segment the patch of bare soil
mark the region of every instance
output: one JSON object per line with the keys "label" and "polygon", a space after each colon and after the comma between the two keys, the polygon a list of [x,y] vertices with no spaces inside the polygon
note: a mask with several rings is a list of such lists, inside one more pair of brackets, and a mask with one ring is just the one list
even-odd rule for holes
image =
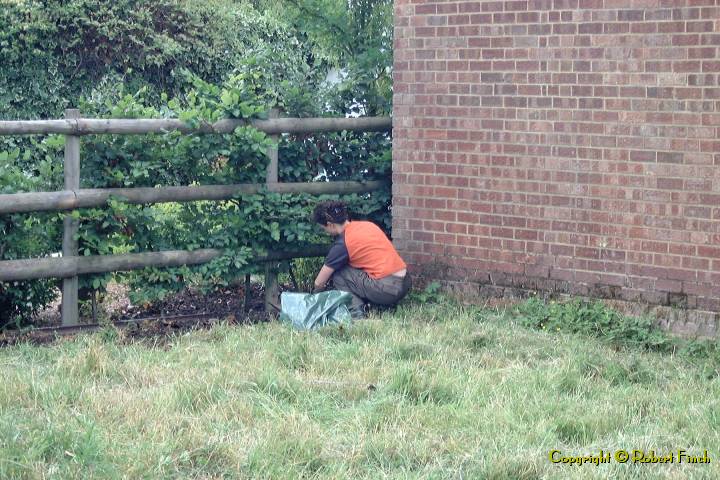
{"label": "patch of bare soil", "polygon": [[164,299],[145,305],[132,305],[127,298],[127,287],[119,286],[113,295],[107,310],[112,320],[129,319],[134,319],[146,317],[155,317],[204,314],[219,318],[223,318],[233,315],[237,318],[244,317],[244,311],[256,313],[264,310],[262,285],[252,283],[248,308],[244,309],[244,286],[231,286],[215,290],[206,294],[196,290],[187,289],[168,296]]}
{"label": "patch of bare soil", "polygon": [[[86,324],[75,327],[63,327],[59,329],[45,327],[36,329],[22,330],[9,330],[0,332],[0,348],[21,343],[29,343],[40,345],[62,341],[79,333],[85,333],[101,331],[103,335],[108,335],[116,341],[123,344],[139,342],[146,343],[153,347],[166,347],[170,344],[175,333],[209,328],[218,323],[223,322],[239,323],[233,315],[220,319],[205,315],[199,316],[192,315],[190,316],[145,318],[114,323],[110,326],[101,324]],[[251,317],[245,317],[246,321]]]}
{"label": "patch of bare soil", "polygon": [[[267,319],[263,299],[264,291],[262,285],[255,283],[251,284],[251,290],[247,307],[245,305],[245,285],[229,286],[204,294],[198,290],[188,289],[172,294],[161,300],[141,305],[133,304],[129,299],[127,286],[110,282],[104,295],[97,299],[94,319],[92,312],[92,303],[89,299],[81,303],[81,323],[112,322],[150,318],[185,316],[201,316],[241,323],[253,323]],[[37,315],[33,323],[37,327],[51,327],[61,325],[60,299]]]}
{"label": "patch of bare soil", "polygon": [[64,327],[58,331],[55,327],[61,326],[60,304],[59,300],[36,316],[33,323],[35,330],[5,331],[0,333],[0,347],[25,342],[40,344],[56,342],[82,331],[94,331],[112,323],[116,327],[106,330],[121,342],[141,342],[150,344],[155,347],[162,347],[168,343],[174,333],[197,329],[206,329],[219,322],[235,324],[249,324],[267,321],[271,318],[264,306],[264,290],[261,284],[252,284],[246,307],[244,285],[224,287],[205,294],[197,290],[187,289],[168,296],[163,300],[141,305],[133,305],[129,298],[127,286],[111,283],[102,297],[97,300],[93,319],[91,301],[81,302],[81,326],[77,328]]}

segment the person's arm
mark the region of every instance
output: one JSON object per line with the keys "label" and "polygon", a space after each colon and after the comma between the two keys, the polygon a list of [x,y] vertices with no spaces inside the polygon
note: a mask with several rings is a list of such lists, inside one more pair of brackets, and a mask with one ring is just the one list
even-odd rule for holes
{"label": "person's arm", "polygon": [[314,286],[315,290],[319,290],[324,288],[334,272],[334,269],[326,265],[323,265],[314,282]]}
{"label": "person's arm", "polygon": [[314,283],[314,290],[319,290],[323,289],[332,276],[335,271],[338,271],[348,264],[349,260],[349,255],[344,242],[344,236],[340,235],[331,247],[326,258],[323,266],[317,276]]}

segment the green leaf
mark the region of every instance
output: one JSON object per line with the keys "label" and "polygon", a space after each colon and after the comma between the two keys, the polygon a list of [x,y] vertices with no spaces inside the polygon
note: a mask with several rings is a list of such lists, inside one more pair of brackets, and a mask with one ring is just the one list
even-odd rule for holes
{"label": "green leaf", "polygon": [[235,102],[233,94],[229,91],[224,91],[221,96],[221,101],[224,105],[228,107],[233,105]]}
{"label": "green leaf", "polygon": [[279,241],[280,239],[280,228],[278,223],[277,222],[273,222],[270,224],[271,236],[275,241]]}

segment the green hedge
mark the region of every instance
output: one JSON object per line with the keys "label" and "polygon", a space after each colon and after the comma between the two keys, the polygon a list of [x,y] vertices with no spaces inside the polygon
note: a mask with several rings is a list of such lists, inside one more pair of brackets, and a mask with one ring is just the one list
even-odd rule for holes
{"label": "green hedge", "polygon": [[[233,0],[13,0],[0,0],[0,119],[59,118],[66,107],[79,107],[86,117],[145,118],[173,117],[191,122],[231,117],[257,117],[273,107],[280,107],[288,116],[343,116],[349,113],[388,114],[390,104],[391,20],[389,0],[353,3],[336,0],[310,0],[237,2]],[[84,209],[75,213],[81,221],[79,236],[80,252],[87,255],[205,247],[225,248],[229,255],[203,266],[174,269],[149,269],[114,276],[133,287],[133,300],[147,302],[190,284],[206,289],[223,284],[257,267],[251,262],[256,252],[318,241],[318,231],[306,220],[317,197],[266,194],[229,201],[135,206],[112,200],[106,208]],[[82,188],[231,183],[263,181],[269,141],[263,133],[245,127],[227,135],[90,136],[82,138]],[[346,132],[334,134],[285,136],[280,139],[281,181],[374,179],[390,175],[390,139],[387,134]],[[62,182],[63,137],[0,137],[0,192],[56,191]],[[0,259],[41,257],[60,251],[62,215],[58,214],[0,215]],[[0,283],[0,325],[25,323],[55,297],[57,281]],[[347,197],[357,215],[374,220],[389,230],[389,191],[372,194]],[[82,289],[103,289],[112,275],[83,276]],[[323,82],[330,66],[349,73],[342,83],[326,86]]]}

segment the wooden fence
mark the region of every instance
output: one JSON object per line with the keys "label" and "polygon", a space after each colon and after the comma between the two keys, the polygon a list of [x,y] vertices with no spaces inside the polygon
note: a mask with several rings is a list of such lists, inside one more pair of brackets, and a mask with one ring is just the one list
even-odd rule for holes
{"label": "wooden fence", "polygon": [[[363,193],[375,191],[387,185],[388,181],[350,182],[278,183],[278,153],[275,147],[269,149],[267,153],[270,159],[265,184],[249,184],[137,188],[80,189],[80,140],[83,135],[98,134],[142,134],[175,131],[190,134],[210,134],[229,133],[239,126],[250,125],[272,136],[277,141],[279,133],[312,133],[336,131],[390,131],[391,119],[387,117],[343,118],[277,118],[277,112],[272,111],[269,120],[254,120],[226,119],[193,127],[174,119],[81,119],[79,110],[69,109],[62,120],[16,121],[0,121],[0,135],[65,134],[64,177],[65,183],[63,191],[8,194],[0,195],[0,214],[46,211],[66,211],[80,208],[104,206],[111,196],[123,198],[130,203],[137,204],[207,200],[229,200],[240,194],[253,194],[265,188],[272,192],[326,194]],[[74,325],[78,323],[78,275],[131,270],[152,266],[167,267],[205,263],[222,255],[223,251],[215,249],[151,252],[117,255],[79,256],[77,241],[78,221],[70,215],[66,215],[64,221],[62,257],[0,261],[0,281],[14,281],[44,278],[62,278],[62,325]],[[277,272],[269,262],[302,257],[321,256],[327,251],[327,246],[316,245],[299,251],[271,252],[260,260],[266,263],[266,305],[277,297]]]}

